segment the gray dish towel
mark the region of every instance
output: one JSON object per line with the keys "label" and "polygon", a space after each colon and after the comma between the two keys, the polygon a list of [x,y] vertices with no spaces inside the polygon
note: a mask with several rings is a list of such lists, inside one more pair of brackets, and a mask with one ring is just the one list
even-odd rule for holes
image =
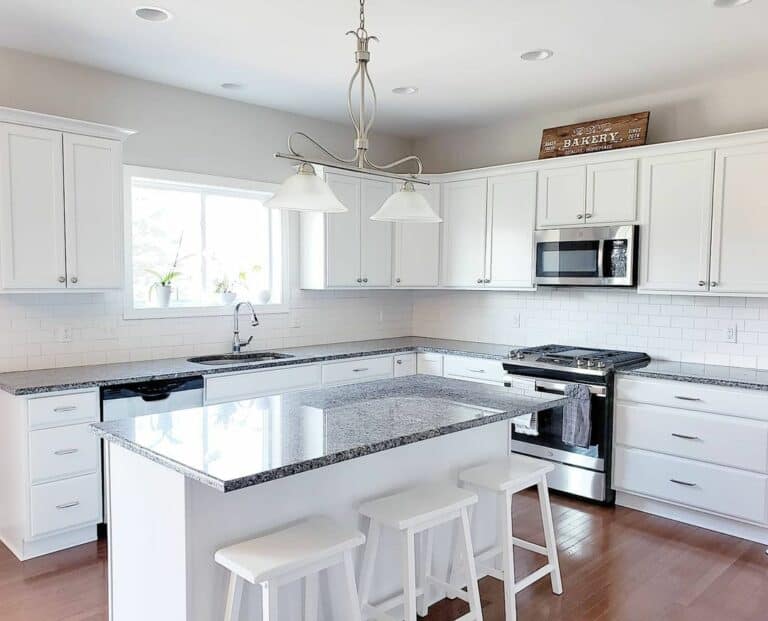
{"label": "gray dish towel", "polygon": [[562,441],[566,444],[585,448],[590,445],[591,429],[591,398],[589,388],[582,384],[567,384],[564,391],[565,396],[570,399],[563,409]]}

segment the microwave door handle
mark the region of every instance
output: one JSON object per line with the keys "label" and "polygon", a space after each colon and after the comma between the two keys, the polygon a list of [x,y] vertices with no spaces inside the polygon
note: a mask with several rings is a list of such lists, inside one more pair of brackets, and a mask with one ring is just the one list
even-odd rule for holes
{"label": "microwave door handle", "polygon": [[604,252],[605,242],[604,238],[599,240],[597,261],[598,265],[598,279],[602,282],[604,278]]}

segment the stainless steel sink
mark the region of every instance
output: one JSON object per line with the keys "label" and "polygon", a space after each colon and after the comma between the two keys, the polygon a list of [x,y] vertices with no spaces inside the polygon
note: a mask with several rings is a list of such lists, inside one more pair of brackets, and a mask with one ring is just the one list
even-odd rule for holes
{"label": "stainless steel sink", "polygon": [[295,356],[288,354],[283,354],[275,352],[249,352],[247,353],[240,353],[213,355],[188,358],[189,362],[206,365],[226,365],[242,363],[255,362],[271,361],[291,358]]}

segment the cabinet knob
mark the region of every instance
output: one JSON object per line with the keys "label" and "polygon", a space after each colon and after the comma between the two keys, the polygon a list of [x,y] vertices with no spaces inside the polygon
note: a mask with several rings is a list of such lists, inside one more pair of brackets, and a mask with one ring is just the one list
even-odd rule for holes
{"label": "cabinet knob", "polygon": [[698,286],[702,287],[706,285],[706,282],[704,281],[698,281]]}
{"label": "cabinet knob", "polygon": [[362,283],[362,278],[357,278],[356,281],[358,283]]}
{"label": "cabinet knob", "polygon": [[489,283],[491,282],[491,279],[487,278],[485,280],[484,278],[484,283],[488,284]]}
{"label": "cabinet knob", "polygon": [[476,282],[478,283],[476,284],[481,284],[483,283],[483,279],[482,278],[478,278]]}
{"label": "cabinet knob", "polygon": [[584,218],[584,215],[582,214],[577,214],[577,220],[578,218],[580,220]]}
{"label": "cabinet knob", "polygon": [[58,278],[58,282],[61,283],[65,283],[66,281],[66,277],[64,276],[59,276]]}
{"label": "cabinet knob", "polygon": [[368,282],[368,278],[364,278],[362,279],[363,283],[367,283]]}
{"label": "cabinet knob", "polygon": [[72,284],[76,284],[78,282],[78,278],[76,276],[72,276],[70,280]]}
{"label": "cabinet knob", "polygon": [[588,219],[592,218],[593,214],[589,213],[587,213],[586,215],[585,213],[585,218]]}
{"label": "cabinet knob", "polygon": [[401,281],[401,279],[400,278],[396,278],[396,283],[400,283]]}
{"label": "cabinet knob", "polygon": [[715,281],[711,281],[713,282],[710,282],[710,286],[713,287],[717,287],[718,285],[719,284]]}

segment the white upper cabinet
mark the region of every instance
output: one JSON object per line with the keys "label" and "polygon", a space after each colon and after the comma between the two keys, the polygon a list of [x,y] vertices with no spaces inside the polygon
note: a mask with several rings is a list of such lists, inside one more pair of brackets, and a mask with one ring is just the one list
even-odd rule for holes
{"label": "white upper cabinet", "polygon": [[307,217],[325,224],[326,230],[326,244],[323,248],[326,256],[318,259],[327,262],[326,286],[331,287],[349,287],[358,286],[361,272],[360,255],[360,179],[330,173],[326,175],[327,183],[340,202],[347,208],[349,212],[330,214],[302,214],[303,218]]}
{"label": "white upper cabinet", "polygon": [[537,227],[558,226],[564,226],[584,223],[584,219],[586,204],[586,171],[583,165],[544,169],[539,172],[539,184],[537,214]]}
{"label": "white upper cabinet", "polygon": [[363,286],[374,287],[390,287],[392,279],[392,261],[393,227],[392,223],[375,221],[369,219],[393,193],[393,184],[385,181],[362,179],[360,188],[361,194],[361,277]]}
{"label": "white upper cabinet", "polygon": [[0,129],[0,267],[3,289],[60,289],[66,287],[62,134],[55,131],[2,123]]}
{"label": "white upper cabinet", "polygon": [[718,149],[716,153],[710,287],[711,293],[764,294],[768,293],[768,211],[768,195],[764,189],[768,176],[768,142],[737,147]]}
{"label": "white upper cabinet", "polygon": [[[395,228],[395,257],[394,286],[399,287],[437,287],[439,282],[440,252],[440,225],[433,223],[396,223]],[[440,188],[438,184],[433,183],[428,186],[418,185],[415,190],[423,195],[437,214],[441,213],[440,196]]]}
{"label": "white upper cabinet", "polygon": [[629,160],[587,165],[586,208],[584,219],[587,224],[607,224],[627,222],[632,222],[636,219],[637,207],[637,160]]}
{"label": "white upper cabinet", "polygon": [[442,189],[443,230],[442,243],[442,263],[441,284],[448,287],[482,287],[485,279],[485,249],[487,180],[483,178],[464,181],[456,181],[443,184]]}
{"label": "white upper cabinet", "polygon": [[644,158],[641,163],[640,205],[641,213],[639,290],[692,292],[708,290],[714,153],[708,150]]}
{"label": "white upper cabinet", "polygon": [[64,196],[66,243],[67,288],[119,288],[122,284],[122,211],[119,207],[122,203],[122,144],[113,140],[68,134],[63,135],[64,160]]}
{"label": "white upper cabinet", "polygon": [[491,287],[506,288],[533,288],[533,238],[536,204],[536,172],[529,172],[493,177],[488,180],[486,276],[487,285]]}

